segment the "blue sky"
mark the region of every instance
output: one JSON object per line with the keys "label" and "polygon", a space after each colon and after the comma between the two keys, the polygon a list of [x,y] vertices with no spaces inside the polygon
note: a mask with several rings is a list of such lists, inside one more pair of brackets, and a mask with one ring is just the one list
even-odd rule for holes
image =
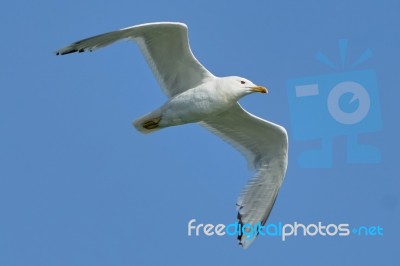
{"label": "blue sky", "polygon": [[[0,108],[0,265],[215,265],[396,265],[399,260],[399,172],[397,168],[399,96],[398,81],[400,66],[399,1],[219,1],[184,2],[180,1],[39,1],[6,2],[0,10],[2,41]],[[290,136],[290,153],[287,175],[268,223],[347,223],[353,226],[382,226],[385,236],[313,237],[293,237],[284,242],[276,237],[259,237],[246,252],[239,248],[234,237],[187,237],[187,222],[194,217],[200,223],[233,223],[236,217],[235,201],[250,174],[241,155],[219,139],[197,125],[185,125],[144,136],[134,130],[130,121],[159,106],[166,100],[135,44],[129,42],[117,44],[92,53],[55,57],[54,51],[76,40],[127,26],[153,21],[179,21],[188,24],[192,49],[198,59],[216,76],[240,75],[269,88],[269,95],[251,95],[240,101],[246,109],[259,116],[285,126]],[[354,79],[368,89],[375,116],[368,123],[336,131],[333,120],[318,121],[321,128],[320,139],[299,140],[295,138],[298,131],[308,135],[313,129],[297,127],[291,120],[296,112],[306,123],[315,114],[326,112],[324,98],[315,105],[296,105],[289,101],[293,89],[288,81],[313,80],[323,88],[325,80],[343,82],[341,73],[346,73],[346,80]],[[350,135],[357,135],[359,142],[374,146],[380,156],[379,161],[351,163],[345,157],[354,151],[348,146]],[[332,146],[330,167],[303,165],[300,159],[304,151],[320,148],[322,138]],[[346,63],[342,65],[338,43],[342,38],[348,41]],[[338,68],[333,69],[314,58],[317,51],[326,55]],[[372,57],[355,67],[349,67],[367,49],[372,50]],[[375,72],[374,85],[362,75],[364,69]],[[361,102],[357,102],[344,108],[350,114]]]}

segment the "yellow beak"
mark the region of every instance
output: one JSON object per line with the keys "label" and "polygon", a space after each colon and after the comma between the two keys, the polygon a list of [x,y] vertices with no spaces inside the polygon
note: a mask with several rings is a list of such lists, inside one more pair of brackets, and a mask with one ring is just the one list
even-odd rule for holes
{"label": "yellow beak", "polygon": [[268,93],[268,89],[264,87],[260,86],[256,86],[254,87],[250,87],[250,90],[254,92],[267,93]]}

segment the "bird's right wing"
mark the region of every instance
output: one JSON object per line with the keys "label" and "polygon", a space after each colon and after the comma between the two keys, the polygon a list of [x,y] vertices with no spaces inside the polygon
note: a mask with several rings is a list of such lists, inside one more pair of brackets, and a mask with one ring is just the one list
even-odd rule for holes
{"label": "bird's right wing", "polygon": [[[254,226],[259,223],[264,225],[272,209],[280,187],[284,178],[287,166],[288,141],[286,132],[284,128],[280,126],[264,120],[251,114],[246,111],[237,103],[227,111],[219,115],[210,117],[199,124],[201,124],[240,151],[246,158],[250,167],[256,171],[255,176],[251,178],[237,200],[238,220],[241,225],[249,224]],[[244,234],[239,237],[239,244],[246,248],[254,241],[255,237],[249,238]]]}
{"label": "bird's right wing", "polygon": [[119,40],[130,39],[136,41],[164,92],[167,96],[172,97],[196,86],[201,84],[208,79],[214,77],[195,57],[191,51],[189,44],[187,25],[180,23],[176,23],[164,22],[162,23],[151,23],[134,26],[88,38],[71,44],[57,51],[56,55],[62,55],[77,52],[91,51],[111,44]]}

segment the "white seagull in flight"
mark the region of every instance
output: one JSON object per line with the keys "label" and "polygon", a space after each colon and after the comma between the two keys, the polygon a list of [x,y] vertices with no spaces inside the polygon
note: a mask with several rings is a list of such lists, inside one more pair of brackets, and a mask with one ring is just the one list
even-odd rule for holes
{"label": "white seagull in flight", "polygon": [[[267,89],[256,85],[244,78],[235,76],[225,77],[216,77],[205,68],[193,55],[189,46],[187,25],[181,23],[147,23],[99,35],[76,42],[57,51],[56,55],[62,55],[77,52],[91,51],[108,45],[120,40],[130,39],[136,42],[140,48],[165,94],[169,97],[166,103],[156,110],[132,122],[138,131],[147,134],[163,128],[190,123],[198,123],[230,144],[244,155],[251,169],[255,170],[255,174],[244,188],[237,201],[238,223],[242,225],[249,224],[253,226],[264,225],[272,209],[287,169],[288,153],[288,140],[286,131],[283,127],[260,118],[249,113],[242,108],[237,101],[244,96],[254,92],[267,93]],[[249,239],[242,233],[238,237],[240,246],[246,248],[254,241],[255,237]]]}

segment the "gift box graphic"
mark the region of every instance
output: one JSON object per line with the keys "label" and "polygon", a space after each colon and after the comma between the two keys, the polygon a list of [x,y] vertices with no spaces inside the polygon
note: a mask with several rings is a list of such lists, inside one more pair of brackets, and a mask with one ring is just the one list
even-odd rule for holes
{"label": "gift box graphic", "polygon": [[[333,166],[333,137],[347,136],[346,151],[342,152],[348,163],[378,163],[380,159],[380,152],[376,147],[364,143],[360,144],[358,140],[360,134],[376,132],[382,129],[379,102],[379,97],[377,87],[376,74],[374,70],[355,70],[323,75],[305,77],[288,80],[287,84],[290,116],[291,122],[291,136],[294,141],[303,141],[320,140],[320,148],[304,150],[297,160],[302,168],[328,168]],[[345,67],[347,47],[347,40],[340,40],[339,43],[342,67]],[[352,69],[371,57],[371,50],[367,49],[350,67]],[[336,69],[335,65],[323,53],[317,53],[316,58],[324,64]]]}

